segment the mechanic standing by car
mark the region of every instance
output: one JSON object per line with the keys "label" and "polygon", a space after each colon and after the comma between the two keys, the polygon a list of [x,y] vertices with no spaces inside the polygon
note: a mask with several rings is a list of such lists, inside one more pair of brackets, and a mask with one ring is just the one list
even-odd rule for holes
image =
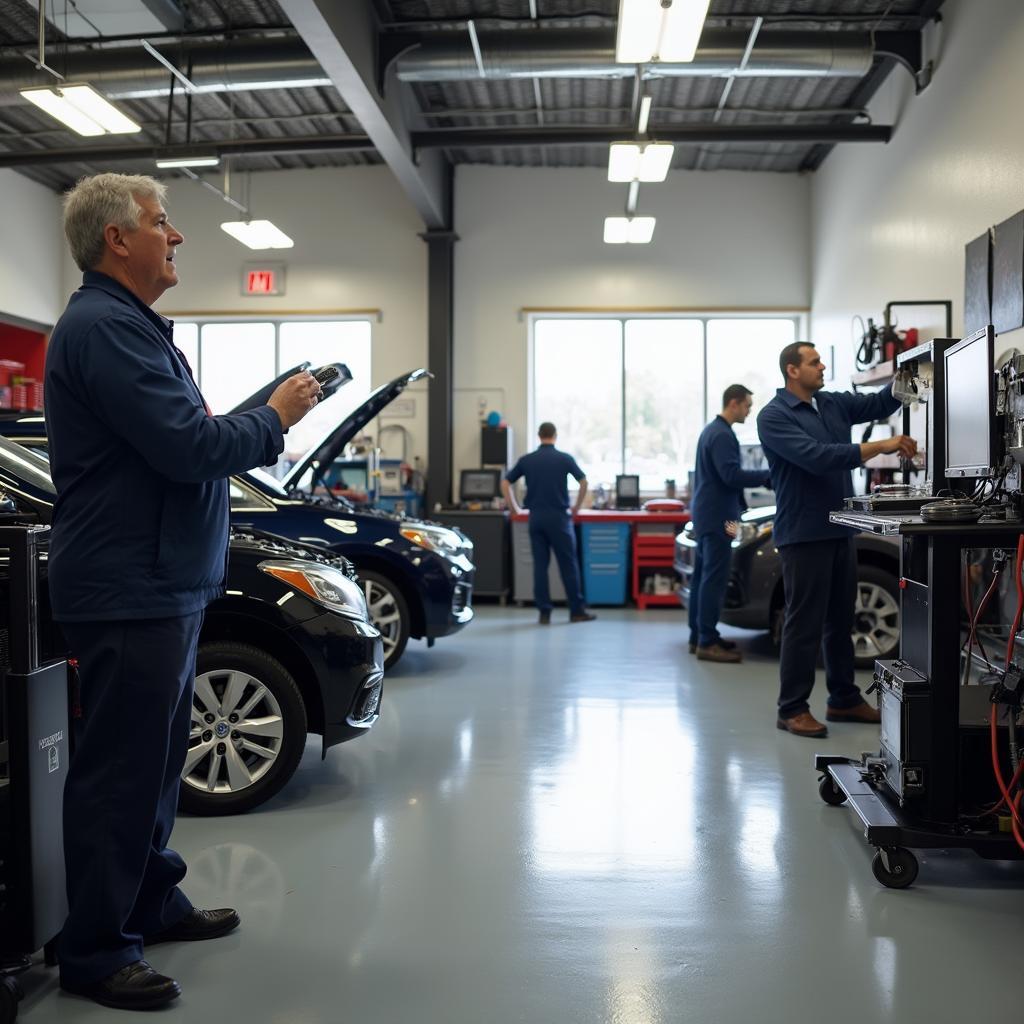
{"label": "mechanic standing by car", "polygon": [[745,507],[743,489],[747,487],[770,486],[770,478],[764,470],[743,470],[740,460],[739,444],[732,426],[746,421],[752,406],[752,392],[742,384],[733,384],[723,391],[722,411],[702,430],[697,447],[691,514],[693,533],[697,543],[689,596],[690,653],[695,653],[700,660],[729,663],[741,662],[742,656],[733,643],[719,636],[717,628],[729,574],[735,525]]}
{"label": "mechanic standing by car", "polygon": [[[557,432],[553,423],[543,422],[538,429],[539,448],[520,458],[501,483],[503,496],[514,514],[523,512],[510,485],[525,476],[527,488],[526,504],[530,511],[529,531],[534,571],[534,600],[539,612],[538,624],[549,625],[552,607],[548,577],[550,554],[554,551],[570,608],[570,623],[592,621],[597,617],[586,608],[581,585],[573,516],[581,508],[587,492],[587,480],[574,458],[556,448]],[[577,499],[570,513],[567,480],[567,475],[572,475],[579,484]]]}
{"label": "mechanic standing by car", "polygon": [[178,279],[174,256],[184,237],[170,224],[162,205],[166,188],[150,177],[102,174],[81,180],[65,198],[64,227],[73,257],[85,276],[51,335],[45,369],[45,409],[54,482],[57,490],[49,558],[50,601],[80,675],[80,712],[74,720],[75,745],[64,796],[64,828],[69,914],[58,945],[61,988],[115,1008],[136,1009],[158,1007],[181,995],[177,982],[154,971],[143,957],[143,947],[160,942],[216,938],[239,925],[235,910],[196,910],[177,886],[187,872],[183,859],[167,846],[174,822],[179,784],[189,740],[197,641],[205,606],[223,593],[228,539],[228,475],[273,462],[283,448],[283,432],[316,405],[320,387],[308,372],[289,378],[261,408],[233,416],[212,417],[172,336],[173,324],[149,308]]}
{"label": "mechanic standing by car", "polygon": [[851,470],[879,453],[898,453],[907,459],[916,453],[916,441],[904,435],[858,444],[850,442],[852,425],[889,417],[902,405],[889,388],[873,394],[823,391],[825,366],[813,345],[798,341],[782,349],[779,366],[786,384],[757,416],[758,433],[769,464],[777,502],[773,536],[781,558],[786,605],[781,647],[777,727],[800,737],[827,736],[827,727],[812,717],[807,702],[813,688],[819,648],[823,650],[828,692],[827,721],[879,722],[879,712],[864,701],[854,681],[854,655],[852,633],[856,584],[855,531],[829,523],[828,513],[842,508],[844,498],[853,493]]}

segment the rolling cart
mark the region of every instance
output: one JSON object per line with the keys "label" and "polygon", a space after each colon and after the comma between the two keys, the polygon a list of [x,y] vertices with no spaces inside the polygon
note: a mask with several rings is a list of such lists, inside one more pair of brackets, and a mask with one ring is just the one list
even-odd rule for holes
{"label": "rolling cart", "polygon": [[858,757],[817,755],[814,764],[819,776],[819,795],[830,806],[848,805],[861,821],[867,842],[876,848],[872,869],[877,880],[889,888],[904,888],[914,883],[919,867],[913,849],[967,848],[988,859],[1018,859],[1024,856],[1012,836],[984,825],[973,812],[981,797],[998,796],[987,756],[990,687],[983,685],[961,686],[961,605],[963,553],[965,549],[1015,549],[1024,530],[1022,523],[995,518],[970,524],[926,522],[917,514],[883,514],[850,510],[830,513],[830,521],[867,532],[899,536],[901,545],[900,613],[900,659],[876,662],[874,685],[882,717],[880,751]]}
{"label": "rolling cart", "polygon": [[30,955],[43,948],[46,965],[56,965],[55,943],[67,913],[63,851],[62,800],[69,759],[69,696],[67,663],[64,659],[41,661],[40,650],[44,627],[40,624],[38,584],[41,552],[50,527],[0,524],[0,549],[9,553],[7,589],[6,645],[0,644],[0,1024],[8,1024],[16,1019],[21,992],[14,975],[30,967]]}

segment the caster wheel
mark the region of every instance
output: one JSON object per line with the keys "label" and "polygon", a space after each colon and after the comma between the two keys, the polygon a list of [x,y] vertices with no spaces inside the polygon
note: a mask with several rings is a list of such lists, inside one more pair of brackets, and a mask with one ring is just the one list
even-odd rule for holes
{"label": "caster wheel", "polygon": [[916,879],[919,867],[917,859],[911,851],[899,847],[887,849],[878,848],[872,861],[872,870],[876,880],[886,887],[898,889],[909,887]]}
{"label": "caster wheel", "polygon": [[13,978],[2,978],[0,982],[0,1024],[12,1024],[18,1016],[18,1003],[22,994],[19,987]]}
{"label": "caster wheel", "polygon": [[839,806],[846,802],[847,797],[835,783],[831,776],[827,774],[819,781],[818,789],[821,799],[827,804],[831,806]]}

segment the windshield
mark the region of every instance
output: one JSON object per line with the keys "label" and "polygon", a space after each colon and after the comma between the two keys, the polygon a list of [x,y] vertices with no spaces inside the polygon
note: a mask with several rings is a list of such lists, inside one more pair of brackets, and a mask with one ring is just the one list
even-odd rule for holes
{"label": "windshield", "polygon": [[247,475],[259,482],[265,489],[271,492],[278,497],[287,499],[289,495],[282,487],[279,481],[264,469],[258,468],[248,471]]}

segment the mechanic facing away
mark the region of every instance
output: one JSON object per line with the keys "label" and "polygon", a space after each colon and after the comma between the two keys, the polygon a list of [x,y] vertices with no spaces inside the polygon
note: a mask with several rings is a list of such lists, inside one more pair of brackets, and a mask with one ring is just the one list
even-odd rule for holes
{"label": "mechanic facing away", "polygon": [[752,406],[752,392],[742,384],[733,384],[723,391],[722,411],[703,430],[698,440],[691,511],[693,534],[697,543],[689,596],[690,653],[696,653],[698,659],[719,662],[739,662],[743,658],[733,643],[720,637],[717,628],[729,576],[736,524],[745,508],[743,488],[770,486],[770,478],[765,470],[745,470],[741,467],[739,445],[732,426],[746,421]]}
{"label": "mechanic facing away", "polygon": [[240,924],[235,910],[197,910],[178,887],[187,870],[181,857],[168,847],[190,734],[196,650],[205,607],[224,591],[228,540],[228,475],[273,462],[283,448],[283,433],[315,406],[321,389],[310,373],[296,374],[276,389],[265,406],[233,416],[211,416],[183,355],[173,345],[173,324],[150,308],[178,279],[175,258],[183,237],[171,224],[162,205],[166,187],[150,177],[102,174],[81,180],[64,199],[64,227],[73,257],[85,276],[52,333],[46,357],[45,410],[56,499],[49,555],[49,589],[53,614],[79,667],[81,715],[74,722],[75,744],[64,795],[64,830],[69,914],[58,944],[61,988],[115,1008],[150,1009],[179,997],[178,982],[151,969],[142,950],[159,942],[214,939]]}
{"label": "mechanic facing away", "polygon": [[827,736],[827,727],[812,716],[807,702],[813,688],[819,648],[823,653],[828,691],[827,721],[879,722],[879,712],[864,701],[854,681],[853,625],[856,587],[856,560],[853,530],[829,523],[829,512],[843,508],[843,499],[853,493],[851,470],[880,453],[897,453],[908,459],[916,453],[916,441],[904,435],[859,444],[850,442],[852,425],[887,418],[901,407],[890,387],[873,394],[823,391],[825,366],[813,345],[798,341],[781,350],[779,367],[786,383],[760,413],[756,422],[762,446],[768,460],[777,503],[773,534],[782,564],[785,608],[781,650],[777,727],[800,737]]}
{"label": "mechanic facing away", "polygon": [[[572,514],[581,508],[587,492],[587,480],[574,458],[556,448],[557,432],[553,423],[543,422],[537,431],[540,443],[536,450],[521,457],[502,481],[502,493],[513,513],[522,513],[511,484],[525,477],[527,489],[526,504],[529,509],[529,528],[534,574],[534,600],[539,612],[538,624],[549,625],[552,607],[548,577],[550,554],[554,551],[570,608],[570,622],[586,622],[597,618],[586,607],[582,590]],[[580,485],[574,508],[570,512],[567,478],[571,474]]]}

